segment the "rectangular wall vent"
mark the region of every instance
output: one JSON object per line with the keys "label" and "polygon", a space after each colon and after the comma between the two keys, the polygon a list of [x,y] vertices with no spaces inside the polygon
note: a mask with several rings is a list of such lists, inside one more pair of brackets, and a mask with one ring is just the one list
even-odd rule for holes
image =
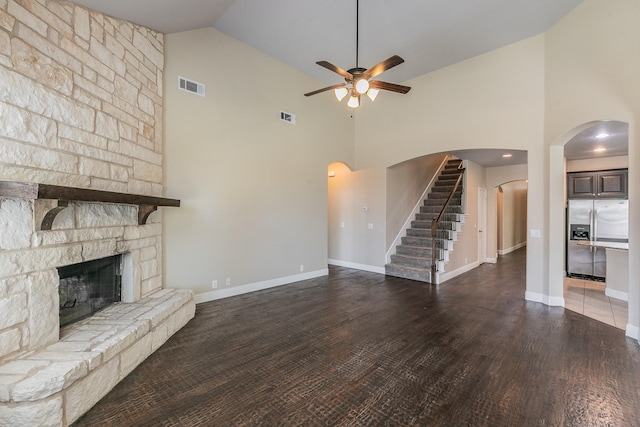
{"label": "rectangular wall vent", "polygon": [[296,118],[294,114],[285,112],[284,111],[280,111],[280,120],[291,124],[295,124],[296,122]]}
{"label": "rectangular wall vent", "polygon": [[181,90],[193,93],[203,97],[205,96],[205,84],[197,82],[178,76],[178,88]]}

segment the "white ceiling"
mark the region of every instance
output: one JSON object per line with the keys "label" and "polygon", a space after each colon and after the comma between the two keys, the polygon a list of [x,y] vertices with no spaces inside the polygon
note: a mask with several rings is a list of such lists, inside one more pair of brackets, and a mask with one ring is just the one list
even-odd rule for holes
{"label": "white ceiling", "polygon": [[[399,83],[443,67],[544,32],[583,1],[580,0],[360,0],[359,66],[368,68],[395,54],[400,55],[406,62],[386,72],[381,80]],[[315,64],[316,61],[325,60],[345,70],[356,66],[356,0],[81,0],[74,0],[77,4],[166,33],[171,33],[211,26],[306,74],[328,84],[342,83],[341,77]]]}
{"label": "white ceiling", "polygon": [[[386,72],[377,79],[399,83],[455,63],[544,32],[580,4],[581,0],[360,0],[359,66],[368,68],[396,53],[406,62]],[[212,27],[320,81],[329,85],[344,82],[340,76],[314,63],[323,59],[343,69],[356,67],[356,0],[77,0],[73,2],[109,15],[139,24],[166,34],[207,27]],[[526,163],[526,152],[516,150],[510,159],[501,156],[510,150],[467,150],[457,155],[487,167]],[[594,126],[575,137],[564,149],[568,159],[593,157],[593,144],[605,142],[594,138],[594,132],[603,132]],[[611,126],[609,143],[616,146],[603,155],[626,154],[627,129],[614,122],[603,122],[599,126]]]}
{"label": "white ceiling", "polygon": [[[628,155],[628,124],[616,121],[600,121],[585,129],[572,138],[565,146],[565,156],[567,160],[574,160],[603,157],[623,156]],[[599,148],[605,148],[607,151],[599,152],[593,152]]]}

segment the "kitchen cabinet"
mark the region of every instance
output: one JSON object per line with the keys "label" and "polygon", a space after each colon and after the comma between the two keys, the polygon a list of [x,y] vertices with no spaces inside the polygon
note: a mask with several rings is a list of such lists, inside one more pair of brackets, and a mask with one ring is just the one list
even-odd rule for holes
{"label": "kitchen cabinet", "polygon": [[567,198],[572,199],[590,199],[599,198],[603,199],[607,198],[628,199],[628,169],[617,169],[618,170],[567,173]]}

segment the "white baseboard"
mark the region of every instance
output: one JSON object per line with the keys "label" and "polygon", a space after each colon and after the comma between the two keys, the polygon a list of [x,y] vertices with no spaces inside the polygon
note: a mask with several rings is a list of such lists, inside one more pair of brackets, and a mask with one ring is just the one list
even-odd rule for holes
{"label": "white baseboard", "polygon": [[486,257],[484,261],[485,263],[489,263],[496,264],[497,262],[497,258],[492,258],[488,257],[487,258]]}
{"label": "white baseboard", "polygon": [[525,300],[544,304],[548,306],[552,306],[563,307],[565,306],[564,297],[551,297],[547,295],[530,292],[526,291],[525,294]]}
{"label": "white baseboard", "polygon": [[380,267],[363,264],[354,263],[340,260],[329,259],[327,264],[338,266],[349,268],[366,271],[376,273],[385,274],[385,267]]}
{"label": "white baseboard", "polygon": [[626,328],[626,336],[634,339],[640,343],[640,328],[637,326],[632,325],[627,323]]}
{"label": "white baseboard", "polygon": [[605,288],[605,295],[609,297],[628,302],[628,293],[616,290],[609,288]]}
{"label": "white baseboard", "polygon": [[455,277],[470,271],[479,266],[479,262],[474,262],[461,267],[455,270],[446,272],[439,273],[438,284],[440,284]]}
{"label": "white baseboard", "polygon": [[323,269],[302,274],[274,279],[255,283],[249,284],[223,289],[219,289],[194,295],[196,304],[222,299],[256,291],[263,290],[292,283],[329,275],[328,269]]}
{"label": "white baseboard", "polygon": [[526,241],[518,244],[509,248],[501,250],[498,250],[498,255],[505,255],[512,252],[517,250],[525,246],[526,246]]}

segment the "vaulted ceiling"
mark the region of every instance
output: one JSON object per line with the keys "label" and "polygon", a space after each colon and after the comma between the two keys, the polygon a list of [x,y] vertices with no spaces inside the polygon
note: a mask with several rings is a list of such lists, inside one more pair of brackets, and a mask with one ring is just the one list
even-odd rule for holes
{"label": "vaulted ceiling", "polygon": [[[359,66],[368,68],[393,55],[400,55],[406,62],[385,72],[383,80],[399,83],[544,32],[581,4],[582,0],[359,0]],[[341,77],[314,63],[321,59],[345,69],[356,67],[356,0],[75,0],[73,2],[118,18],[136,23],[166,34],[208,27],[212,27],[322,82],[329,84],[342,83]],[[608,155],[626,155],[626,134],[619,124],[603,122],[575,137],[567,147],[567,158],[584,158],[590,155],[595,145],[604,143],[594,135],[606,131],[615,137],[613,150]],[[500,153],[479,150],[477,161],[493,167]],[[521,163],[527,154],[516,152],[510,163]],[[491,160],[482,159],[490,154]]]}
{"label": "vaulted ceiling", "polygon": [[[400,83],[423,74],[544,32],[580,4],[581,0],[360,0],[359,66],[368,68],[395,54],[404,58],[406,62],[385,73],[385,80]],[[314,63],[320,60],[326,60],[344,69],[356,66],[356,0],[89,0],[75,0],[74,3],[166,33],[171,33],[211,26],[298,70],[326,83],[339,83],[341,78]]]}

